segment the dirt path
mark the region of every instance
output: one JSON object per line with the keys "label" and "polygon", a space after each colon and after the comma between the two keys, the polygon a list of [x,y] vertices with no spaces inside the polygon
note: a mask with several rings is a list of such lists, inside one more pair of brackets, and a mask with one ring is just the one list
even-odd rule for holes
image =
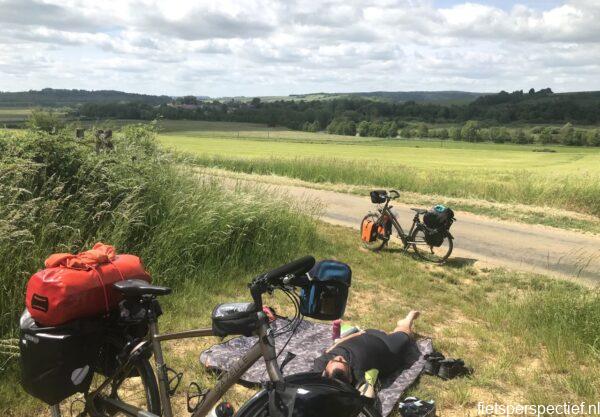
{"label": "dirt path", "polygon": [[[573,279],[594,285],[600,284],[600,237],[542,226],[496,220],[465,212],[456,212],[456,219],[451,231],[455,238],[455,248],[451,257],[455,262],[476,263],[482,266],[501,266],[513,269],[552,275]],[[324,206],[323,220],[330,223],[358,229],[360,221],[366,213],[375,209],[369,198],[354,195],[287,184],[273,184],[257,175],[249,179],[237,179],[214,176],[226,184],[233,185],[240,182],[258,183],[278,194],[286,194],[301,201],[318,200]],[[414,214],[408,205],[402,204],[401,198],[394,203],[394,210],[403,228],[409,229]]]}

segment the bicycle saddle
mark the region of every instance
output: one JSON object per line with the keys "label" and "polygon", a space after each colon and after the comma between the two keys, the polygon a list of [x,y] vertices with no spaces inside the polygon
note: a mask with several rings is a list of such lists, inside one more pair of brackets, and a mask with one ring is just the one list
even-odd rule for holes
{"label": "bicycle saddle", "polygon": [[424,209],[416,208],[412,208],[410,209],[418,213],[419,214],[423,214],[427,213],[428,210]]}
{"label": "bicycle saddle", "polygon": [[120,281],[112,285],[114,288],[121,293],[126,297],[139,297],[145,295],[167,295],[171,293],[171,288],[166,287],[156,286],[149,284],[145,281],[137,279],[130,279],[128,280]]}

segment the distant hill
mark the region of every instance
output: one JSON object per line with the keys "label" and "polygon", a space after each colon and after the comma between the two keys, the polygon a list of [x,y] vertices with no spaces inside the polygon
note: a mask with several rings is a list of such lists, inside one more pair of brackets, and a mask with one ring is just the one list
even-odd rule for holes
{"label": "distant hill", "polygon": [[[378,128],[382,126],[403,128],[414,122],[435,123],[462,123],[472,120],[485,122],[485,126],[515,123],[557,123],[600,124],[600,92],[553,93],[549,87],[538,91],[531,89],[527,92],[520,90],[509,93],[505,91],[495,94],[481,94],[475,99],[461,105],[454,101],[476,93],[447,92],[439,93],[419,92],[407,93],[354,93],[337,96],[332,94],[322,95],[297,95],[284,98],[264,97],[253,99],[245,97],[219,99],[217,103],[210,101],[199,102],[195,96],[185,96],[172,103],[156,106],[143,103],[87,103],[78,107],[71,114],[82,117],[151,120],[158,118],[173,120],[203,120],[257,123],[310,131],[328,130],[335,133],[341,131],[354,135],[362,122],[367,122]],[[392,101],[389,97],[412,99],[405,101]],[[427,100],[438,100],[438,102],[418,102],[414,99]],[[389,129],[378,133],[389,134]],[[369,98],[360,95],[369,94]]]}
{"label": "distant hill", "polygon": [[373,92],[337,93],[323,93],[304,95],[292,95],[289,97],[299,98],[304,97],[319,96],[312,99],[317,99],[357,97],[369,99],[396,102],[404,102],[413,101],[417,103],[455,104],[466,104],[486,94],[484,93],[458,91],[400,91],[396,92],[382,91],[376,91]]}
{"label": "distant hill", "polygon": [[138,102],[153,105],[157,105],[170,102],[172,99],[168,96],[160,96],[130,93],[111,90],[95,90],[97,91],[58,89],[47,88],[40,90],[34,90],[19,92],[0,92],[0,107],[33,107],[37,106],[46,107],[55,107],[72,106],[87,103],[115,103]]}
{"label": "distant hill", "polygon": [[[457,91],[399,91],[395,92],[387,91],[376,91],[372,92],[332,93],[322,93],[294,94],[286,96],[263,96],[259,98],[264,102],[283,101],[300,101],[331,100],[347,98],[360,98],[378,101],[394,102],[399,103],[413,101],[417,103],[450,104],[467,104],[486,94],[484,93]],[[223,97],[218,100],[225,101],[231,100],[245,102],[251,101],[253,97]]]}

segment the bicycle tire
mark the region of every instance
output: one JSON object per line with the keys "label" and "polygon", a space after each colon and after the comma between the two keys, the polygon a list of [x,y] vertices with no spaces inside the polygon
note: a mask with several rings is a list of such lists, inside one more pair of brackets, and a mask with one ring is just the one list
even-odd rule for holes
{"label": "bicycle tire", "polygon": [[[264,396],[260,402],[255,402],[251,408],[245,409],[243,415],[239,417],[269,417],[268,404],[268,396]],[[382,417],[381,413],[372,406],[368,405],[364,405],[361,411],[357,415],[351,417]]]}
{"label": "bicycle tire", "polygon": [[[138,358],[134,364],[130,375],[123,379],[119,385],[111,388],[111,392],[108,396],[112,398],[118,398],[122,401],[129,404],[130,400],[120,398],[119,391],[125,381],[139,378],[138,385],[142,384],[145,397],[145,404],[139,404],[139,400],[135,403],[131,404],[150,412],[158,416],[162,415],[161,408],[159,391],[154,371],[149,359],[145,358]],[[99,410],[95,404],[85,404],[91,417],[112,417],[120,415],[117,410]],[[89,401],[93,401],[91,398]]]}
{"label": "bicycle tire", "polygon": [[[429,254],[418,246],[426,246],[417,242],[424,242],[425,229],[422,227],[418,227],[411,233],[410,239],[414,252],[419,258],[432,263],[443,264],[450,256],[453,250],[453,239],[448,233],[444,233],[443,242],[440,248],[444,247],[444,242],[447,242],[447,248],[444,253],[443,248],[439,254],[434,254],[433,251],[435,247],[428,245],[429,250]],[[418,236],[420,233],[424,236],[422,238]]]}
{"label": "bicycle tire", "polygon": [[[361,240],[363,247],[369,250],[374,251],[378,251],[382,249],[386,245],[389,240],[390,234],[390,230],[386,230],[384,236],[378,235],[377,239],[373,242],[366,242]],[[381,220],[382,215],[371,212],[366,215],[362,220],[360,224],[362,229],[362,225],[365,220],[370,219],[376,224]]]}

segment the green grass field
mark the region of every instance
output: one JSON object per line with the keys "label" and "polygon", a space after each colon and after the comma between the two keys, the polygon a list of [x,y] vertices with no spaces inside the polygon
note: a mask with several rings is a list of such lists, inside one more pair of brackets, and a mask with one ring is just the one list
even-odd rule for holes
{"label": "green grass field", "polygon": [[196,161],[202,165],[219,167],[236,171],[265,174],[272,173],[313,182],[326,182],[380,186],[425,194],[554,207],[599,216],[600,212],[600,149],[557,146],[543,147],[553,152],[535,152],[541,146],[443,141],[362,138],[274,129],[256,125],[209,122],[170,122],[163,124],[160,139],[165,146],[196,155]]}

